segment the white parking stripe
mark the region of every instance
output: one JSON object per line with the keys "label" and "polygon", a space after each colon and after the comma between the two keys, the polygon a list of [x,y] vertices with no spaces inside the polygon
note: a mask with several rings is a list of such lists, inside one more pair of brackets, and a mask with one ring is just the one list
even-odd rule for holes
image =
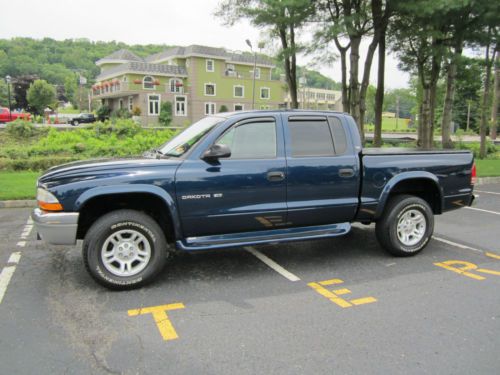
{"label": "white parking stripe", "polygon": [[246,247],[245,249],[275,271],[277,272],[289,280],[294,282],[295,281],[300,281],[300,278],[288,271],[271,259],[265,255],[251,247]]}
{"label": "white parking stripe", "polygon": [[26,245],[26,241],[19,241],[16,245],[16,246],[21,247],[25,247]]}
{"label": "white parking stripe", "polygon": [[478,192],[487,194],[500,195],[500,193],[498,192],[480,191],[482,190],[474,190],[474,192]]}
{"label": "white parking stripe", "polygon": [[31,216],[29,216],[27,221],[27,225],[32,225],[33,224],[33,220],[32,220]]}
{"label": "white parking stripe", "polygon": [[7,266],[9,267],[4,267],[1,273],[0,274],[0,305],[2,301],[5,294],[10,281],[15,271],[16,267],[17,266]]}
{"label": "white parking stripe", "polygon": [[478,211],[492,214],[499,215],[500,215],[500,212],[491,211],[489,210],[481,209],[474,207],[465,207],[466,209]]}
{"label": "white parking stripe", "polygon": [[18,264],[21,257],[21,253],[19,252],[13,252],[10,256],[8,260],[8,263],[13,264]]}
{"label": "white parking stripe", "polygon": [[484,254],[486,252],[485,251],[478,249],[465,245],[458,243],[442,238],[434,236],[433,235],[433,239],[447,244],[453,246],[468,250],[469,250],[477,252]]}

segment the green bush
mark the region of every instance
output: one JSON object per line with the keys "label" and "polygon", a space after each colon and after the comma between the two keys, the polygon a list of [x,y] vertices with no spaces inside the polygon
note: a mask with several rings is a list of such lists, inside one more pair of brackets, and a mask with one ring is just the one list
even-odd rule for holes
{"label": "green bush", "polygon": [[9,123],[8,123],[6,127],[8,134],[16,138],[28,138],[32,137],[37,134],[37,130],[34,124],[28,121],[18,119],[14,121]]}
{"label": "green bush", "polygon": [[96,112],[98,120],[100,121],[104,121],[108,119],[109,119],[110,113],[111,113],[111,109],[107,106],[106,105],[102,105],[102,106],[98,108]]}
{"label": "green bush", "polygon": [[61,164],[69,161],[108,157],[123,157],[140,155],[146,150],[157,147],[172,137],[174,131],[170,129],[155,130],[151,129],[143,129],[132,120],[118,119],[114,122],[110,121],[96,123],[89,127],[76,128],[66,131],[61,131],[54,128],[49,128],[38,135],[38,137],[18,139],[14,142],[8,143],[0,147],[0,170],[43,170],[55,165]]}
{"label": "green bush", "polygon": [[172,121],[172,103],[168,101],[161,103],[159,119],[159,123],[165,126],[169,126]]}
{"label": "green bush", "polygon": [[222,104],[219,110],[219,114],[220,113],[228,112],[228,110],[227,106],[223,104],[223,106]]}
{"label": "green bush", "polygon": [[123,108],[116,110],[111,113],[111,117],[113,117],[123,119],[127,119],[132,117],[131,113],[126,108]]}

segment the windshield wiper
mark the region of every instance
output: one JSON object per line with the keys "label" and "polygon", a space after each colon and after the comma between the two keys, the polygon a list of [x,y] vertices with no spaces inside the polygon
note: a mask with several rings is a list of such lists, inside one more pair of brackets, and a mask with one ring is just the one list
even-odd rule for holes
{"label": "windshield wiper", "polygon": [[152,148],[154,149],[149,150],[144,153],[144,156],[151,156],[156,158],[159,159],[164,156],[163,152],[162,152],[158,149]]}

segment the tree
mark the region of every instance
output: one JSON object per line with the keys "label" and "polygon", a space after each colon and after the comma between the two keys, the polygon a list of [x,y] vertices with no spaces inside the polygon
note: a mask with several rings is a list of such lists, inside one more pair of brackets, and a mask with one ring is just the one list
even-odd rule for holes
{"label": "tree", "polygon": [[496,52],[496,60],[494,78],[494,88],[493,99],[491,120],[490,133],[490,138],[494,140],[497,138],[498,116],[498,108],[500,104],[500,53],[499,46],[497,43]]}
{"label": "tree", "polygon": [[9,103],[8,102],[8,88],[6,82],[2,79],[0,79],[0,107],[8,107]]}
{"label": "tree", "polygon": [[284,62],[286,79],[291,99],[291,104],[292,108],[298,108],[297,91],[297,72],[296,55],[302,48],[297,39],[297,33],[303,27],[310,16],[314,14],[314,3],[309,0],[222,0],[219,4],[216,14],[220,18],[224,19],[226,24],[231,25],[241,19],[248,19],[255,26],[268,29],[273,37],[280,40],[281,46],[279,56]]}
{"label": "tree", "polygon": [[36,114],[43,115],[45,107],[54,107],[56,99],[56,92],[55,88],[44,80],[35,80],[30,86],[27,93],[27,99],[30,106]]}
{"label": "tree", "polygon": [[172,104],[170,101],[166,101],[161,103],[159,118],[159,121],[161,125],[168,126],[172,121]]}
{"label": "tree", "polygon": [[445,37],[449,27],[446,16],[451,2],[444,0],[415,0],[410,2],[398,2],[396,7],[397,11],[397,16],[391,24],[390,37],[393,50],[400,59],[402,68],[418,77],[422,95],[419,110],[418,145],[423,148],[433,148],[434,123],[436,104],[437,84],[440,76],[442,63],[445,50]]}
{"label": "tree", "polygon": [[[488,27],[488,42],[486,43],[485,56],[485,69],[481,110],[480,135],[480,151],[479,155],[481,159],[485,158],[487,154],[486,145],[486,137],[488,118],[489,113],[488,108],[488,103],[490,94],[491,76],[491,70],[493,63],[495,60],[495,55],[499,46],[497,41],[496,48],[492,47],[492,43],[494,38],[494,31],[492,27]],[[492,54],[490,55],[491,50],[493,50]]]}
{"label": "tree", "polygon": [[73,103],[75,103],[75,95],[78,89],[77,81],[75,76],[74,74],[70,74],[65,77],[64,82],[64,86],[65,96],[67,100]]}

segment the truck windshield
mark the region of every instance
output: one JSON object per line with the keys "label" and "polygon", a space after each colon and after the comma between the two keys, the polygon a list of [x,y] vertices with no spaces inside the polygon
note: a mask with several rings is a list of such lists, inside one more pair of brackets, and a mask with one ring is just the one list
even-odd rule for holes
{"label": "truck windshield", "polygon": [[180,157],[186,153],[206,134],[215,126],[225,120],[223,117],[206,117],[195,123],[186,129],[174,138],[163,145],[158,149],[164,156]]}

